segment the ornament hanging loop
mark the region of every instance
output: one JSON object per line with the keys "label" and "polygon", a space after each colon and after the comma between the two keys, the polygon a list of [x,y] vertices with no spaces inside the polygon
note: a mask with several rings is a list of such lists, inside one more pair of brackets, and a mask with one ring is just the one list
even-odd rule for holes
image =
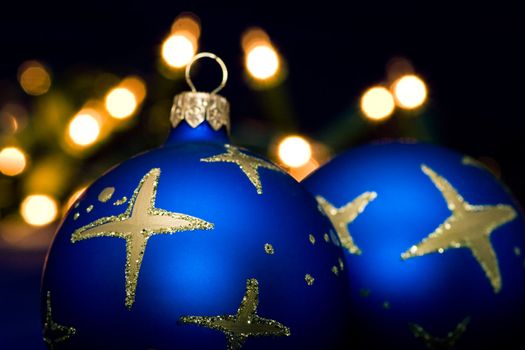
{"label": "ornament hanging loop", "polygon": [[190,73],[193,63],[198,60],[202,58],[210,58],[214,60],[218,63],[221,68],[222,72],[222,80],[219,86],[210,93],[213,95],[217,93],[222,89],[223,89],[226,84],[228,77],[228,73],[227,68],[225,64],[221,58],[214,54],[209,52],[201,52],[194,56],[191,60],[186,67],[185,72],[185,78],[192,91],[193,92],[197,92],[196,88],[191,79]]}

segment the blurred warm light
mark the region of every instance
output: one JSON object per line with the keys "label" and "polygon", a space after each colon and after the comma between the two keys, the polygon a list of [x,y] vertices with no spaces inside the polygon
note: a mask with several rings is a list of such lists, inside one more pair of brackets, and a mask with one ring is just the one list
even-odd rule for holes
{"label": "blurred warm light", "polygon": [[58,210],[58,205],[55,199],[47,195],[37,194],[26,196],[21,204],[20,211],[23,218],[28,224],[36,226],[44,226],[54,221],[57,216]]}
{"label": "blurred warm light", "polygon": [[0,152],[0,172],[8,176],[14,176],[18,175],[22,173],[26,167],[26,157],[23,151],[18,148],[14,147],[5,147]]}
{"label": "blurred warm light", "polygon": [[197,16],[191,13],[185,13],[178,17],[177,17],[173,24],[172,23],[171,32],[172,34],[179,33],[184,33],[188,36],[193,37],[196,41],[200,36],[201,29],[200,26],[200,22]]}
{"label": "blurred warm light", "polygon": [[294,135],[286,137],[279,143],[278,148],[278,155],[281,162],[287,166],[294,168],[300,167],[304,165],[311,159],[312,155],[312,151],[310,143],[305,139],[300,136]]}
{"label": "blurred warm light", "polygon": [[69,209],[85,191],[88,188],[86,187],[82,187],[78,189],[72,194],[71,194],[63,208],[63,212],[66,213]]}
{"label": "blurred warm light", "polygon": [[165,62],[171,67],[176,68],[181,68],[187,65],[191,60],[195,54],[197,49],[190,38],[183,34],[173,34],[164,41],[162,48],[162,57]]}
{"label": "blurred warm light", "polygon": [[137,104],[141,104],[144,99],[146,95],[146,87],[145,83],[140,77],[136,76],[131,76],[126,78],[119,84],[120,86],[125,88],[132,92],[135,97]]}
{"label": "blurred warm light", "polygon": [[291,168],[289,171],[290,175],[296,179],[297,181],[301,181],[320,166],[318,161],[317,161],[313,158],[311,158],[310,160],[303,165],[299,167],[295,168]]}
{"label": "blurred warm light", "polygon": [[383,120],[387,118],[393,113],[395,106],[394,98],[388,89],[383,87],[377,86],[369,89],[364,93],[361,99],[360,106],[362,111],[367,118],[378,121]]}
{"label": "blurred warm light", "polygon": [[258,27],[254,27],[249,29],[243,33],[241,40],[241,45],[245,53],[249,52],[252,48],[261,44],[267,44],[272,43],[268,35],[265,31]]}
{"label": "blurred warm light", "polygon": [[68,135],[72,142],[77,145],[82,146],[87,146],[92,144],[98,139],[100,132],[101,127],[99,121],[98,114],[93,110],[83,110],[73,117],[69,124],[68,129]]}
{"label": "blurred warm light", "polygon": [[426,85],[423,80],[415,75],[405,75],[396,81],[393,85],[393,90],[395,98],[397,103],[400,108],[409,109],[413,109],[419,107],[426,101],[427,97],[427,89]]}
{"label": "blurred warm light", "polygon": [[246,55],[246,65],[249,72],[255,79],[265,80],[275,76],[279,69],[280,65],[279,59],[278,55],[276,51],[272,46],[266,44],[262,44],[252,48]]}
{"label": "blurred warm light", "polygon": [[106,109],[111,116],[117,119],[124,119],[129,117],[133,114],[137,107],[137,101],[135,95],[128,89],[124,87],[117,87],[110,90],[105,99],[105,105]]}
{"label": "blurred warm light", "polygon": [[266,32],[260,28],[250,28],[242,35],[241,44],[245,54],[245,63],[248,73],[254,78],[258,80],[267,80],[276,76],[281,67],[279,55]]}
{"label": "blurred warm light", "polygon": [[22,64],[19,69],[19,74],[18,79],[20,84],[22,88],[27,94],[36,96],[44,94],[48,91],[51,85],[51,80],[50,75],[44,66],[40,63],[36,61],[27,61]]}

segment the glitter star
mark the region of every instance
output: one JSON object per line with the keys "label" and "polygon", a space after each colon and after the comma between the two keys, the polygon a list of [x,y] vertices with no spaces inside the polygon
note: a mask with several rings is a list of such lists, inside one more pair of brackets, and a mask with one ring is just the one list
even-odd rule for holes
{"label": "glitter star", "polygon": [[198,316],[187,316],[181,317],[180,322],[184,324],[194,324],[224,332],[228,340],[228,350],[236,350],[241,349],[248,337],[275,336],[290,336],[290,329],[278,322],[274,320],[262,318],[256,314],[259,298],[258,280],[254,279],[248,279],[245,294],[236,315],[229,315],[208,317]]}
{"label": "glitter star", "polygon": [[353,239],[348,229],[348,225],[356,219],[360,213],[362,213],[368,204],[377,197],[377,193],[373,192],[365,192],[339,209],[335,207],[324,198],[321,196],[316,196],[317,201],[330,220],[338,235],[342,245],[351,253],[359,255],[361,251],[358,246],[354,243]]}
{"label": "glitter star", "polygon": [[50,349],[54,349],[56,344],[63,342],[67,340],[77,333],[75,328],[61,325],[55,322],[52,317],[51,294],[48,290],[46,301],[46,316],[44,324],[43,333],[43,340],[48,344]]}
{"label": "glitter star", "polygon": [[135,295],[140,268],[149,238],[158,234],[170,234],[178,232],[202,229],[212,229],[214,225],[203,220],[187,215],[171,212],[161,209],[155,208],[155,202],[160,169],[155,168],[144,176],[135,190],[125,212],[117,216],[110,216],[101,218],[76,230],[71,237],[72,242],[98,237],[118,237],[126,240],[126,265],[125,269],[126,291],[125,305],[130,310],[135,300]]}
{"label": "glitter star", "polygon": [[236,163],[255,187],[258,194],[263,194],[262,185],[258,171],[258,168],[264,168],[276,171],[282,172],[282,170],[276,166],[259,158],[248,155],[242,152],[236,148],[230,145],[225,145],[227,152],[225,153],[206,158],[200,160],[204,162],[225,162]]}
{"label": "glitter star", "polygon": [[422,170],[433,182],[443,196],[452,214],[427,237],[418,244],[413,246],[401,255],[402,260],[435,252],[441,253],[450,248],[469,248],[481,266],[496,293],[500,291],[502,283],[496,254],[490,240],[490,235],[499,227],[515,218],[516,212],[512,206],[500,204],[496,205],[473,205],[465,201],[446,179],[436,173],[427,166],[422,165]]}
{"label": "glitter star", "polygon": [[423,340],[428,348],[434,350],[438,350],[453,349],[456,343],[466,330],[470,320],[469,316],[456,326],[455,330],[449,332],[445,338],[438,338],[431,335],[420,326],[416,324],[409,324],[410,329],[416,338]]}

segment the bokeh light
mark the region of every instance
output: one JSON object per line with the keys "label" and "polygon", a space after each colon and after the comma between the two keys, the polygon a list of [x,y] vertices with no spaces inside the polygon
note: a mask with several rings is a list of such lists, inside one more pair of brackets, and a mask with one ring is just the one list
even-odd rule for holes
{"label": "bokeh light", "polygon": [[289,167],[295,168],[300,167],[308,163],[312,156],[312,149],[310,143],[304,138],[300,136],[296,135],[291,135],[293,136],[288,136],[281,140],[279,144],[277,149],[279,158],[282,163]]}
{"label": "bokeh light", "polygon": [[422,79],[415,75],[405,75],[396,81],[393,85],[393,90],[396,102],[399,107],[405,109],[414,109],[423,105],[427,98],[427,89],[426,85]]}
{"label": "bokeh light", "polygon": [[15,176],[21,174],[25,170],[27,161],[26,156],[24,152],[18,148],[14,147],[5,147],[0,152],[0,172],[8,176]]}
{"label": "bokeh light", "polygon": [[388,89],[380,86],[376,86],[367,90],[363,95],[361,99],[360,106],[362,111],[367,118],[371,120],[378,121],[384,120],[388,118],[393,112],[395,108],[394,98]]}
{"label": "bokeh light", "polygon": [[43,226],[52,222],[56,219],[58,212],[58,205],[56,200],[48,195],[38,194],[34,194],[26,197],[22,202],[20,208],[20,213],[25,221],[29,224],[35,226]]}
{"label": "bokeh light", "polygon": [[41,63],[37,61],[27,61],[22,64],[19,69],[18,79],[20,84],[22,88],[27,94],[35,96],[41,95],[46,93],[49,89],[51,85],[51,78],[49,73],[45,67]]}
{"label": "bokeh light", "polygon": [[253,48],[247,53],[246,60],[246,65],[249,72],[254,78],[262,80],[268,79],[276,75],[280,66],[278,54],[274,48],[268,45],[258,45]]}
{"label": "bokeh light", "polygon": [[98,114],[93,110],[83,110],[76,114],[70,122],[68,128],[68,135],[71,141],[75,144],[79,146],[87,146],[92,144],[99,138],[100,132],[101,127],[99,121]]}
{"label": "bokeh light", "polygon": [[180,34],[173,34],[167,38],[164,42],[162,46],[162,57],[167,64],[171,67],[176,68],[181,68],[187,65],[192,59],[196,52],[196,48],[192,42],[191,39],[184,35]]}
{"label": "bokeh light", "polygon": [[137,107],[137,100],[135,96],[132,91],[127,88],[123,87],[117,87],[109,91],[105,98],[105,105],[106,109],[111,116],[117,119],[124,119],[130,117],[135,111]]}
{"label": "bokeh light", "polygon": [[272,43],[267,33],[260,28],[249,28],[243,35],[241,39],[241,44],[245,54],[245,63],[246,69],[250,76],[257,80],[271,80],[277,76],[280,71],[281,65],[279,54]]}

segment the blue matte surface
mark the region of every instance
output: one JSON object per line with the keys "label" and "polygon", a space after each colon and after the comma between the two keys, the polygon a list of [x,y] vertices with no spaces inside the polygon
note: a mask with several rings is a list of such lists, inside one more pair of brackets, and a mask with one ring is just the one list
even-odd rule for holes
{"label": "blue matte surface", "polygon": [[[249,338],[242,349],[333,349],[344,345],[347,314],[347,280],[342,276],[336,277],[330,270],[344,254],[335,244],[323,242],[322,235],[330,230],[330,222],[320,213],[313,197],[288,175],[267,169],[259,169],[264,193],[259,195],[244,173],[233,163],[205,163],[199,159],[225,153],[224,132],[214,133],[205,123],[193,130],[184,123],[170,135],[167,145],[129,160],[112,169],[92,185],[79,200],[78,209],[72,209],[59,230],[50,251],[44,276],[43,291],[51,290],[54,318],[57,322],[77,328],[77,335],[60,345],[60,349],[226,349],[226,336],[221,332],[192,325],[180,325],[177,320],[184,315],[211,316],[236,313],[244,294],[248,277],[259,280],[259,316],[276,320],[291,328],[291,337],[271,337]],[[135,303],[129,312],[124,305],[125,293],[125,240],[117,238],[93,238],[72,244],[70,238],[74,230],[103,216],[117,215],[125,211],[127,205],[113,206],[114,201],[126,195],[129,199],[142,177],[153,168],[161,168],[155,207],[199,217],[215,224],[215,229],[181,232],[171,235],[156,235],[149,239],[139,277]],[[98,194],[107,186],[114,186],[116,190],[111,201],[101,204],[97,199]],[[274,255],[265,254],[264,243],[271,243],[276,251]],[[307,286],[304,277],[308,273],[315,277],[315,284]],[[313,246],[307,237],[312,232],[318,242]],[[95,207],[89,214],[85,210],[91,203]],[[73,221],[73,213],[81,212],[79,219]]]}
{"label": "blue matte surface", "polygon": [[[467,330],[457,344],[457,349],[502,348],[502,342],[514,343],[516,349],[525,347],[522,334],[525,317],[525,234],[523,216],[510,194],[486,169],[462,164],[463,156],[443,148],[423,143],[409,144],[393,142],[365,146],[343,153],[305,179],[304,183],[314,195],[321,195],[336,206],[341,207],[365,191],[376,191],[378,196],[348,227],[355,242],[362,250],[362,256],[346,254],[348,276],[352,289],[348,297],[351,302],[354,319],[351,336],[356,345],[352,349],[398,348],[409,349],[424,349],[424,343],[413,336],[408,327],[409,322],[419,324],[435,337],[444,337],[467,316],[472,317]],[[501,204],[514,205],[520,216],[494,231],[490,237],[499,260],[503,286],[500,294],[495,294],[484,272],[468,248],[450,249],[441,254],[435,253],[402,261],[399,255],[413,245],[419,243],[450,215],[444,199],[429,177],[422,172],[420,164],[425,164],[447,179],[469,203],[482,205]],[[514,253],[515,246],[521,249],[521,256]],[[389,310],[383,307],[384,302],[391,304]],[[365,290],[369,291],[369,297],[362,296]]]}

